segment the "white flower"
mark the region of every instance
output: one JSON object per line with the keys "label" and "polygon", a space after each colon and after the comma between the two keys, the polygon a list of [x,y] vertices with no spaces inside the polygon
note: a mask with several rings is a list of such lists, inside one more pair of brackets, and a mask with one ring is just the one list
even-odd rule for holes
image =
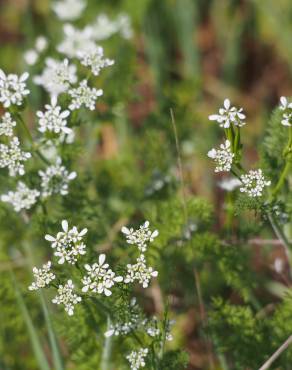
{"label": "white flower", "polygon": [[209,120],[213,121],[213,120],[218,122],[220,127],[229,128],[232,123],[236,126],[241,127],[246,124],[243,120],[247,117],[242,113],[243,109],[241,108],[239,109],[235,107],[231,107],[231,104],[229,99],[225,99],[224,102],[224,107],[219,109],[219,114],[210,115]]}
{"label": "white flower", "polygon": [[77,110],[78,109],[83,105],[87,108],[91,110],[95,110],[95,105],[97,98],[103,94],[103,90],[88,87],[87,82],[87,80],[82,80],[77,88],[70,89],[68,93],[72,98],[70,106],[69,104],[69,109],[73,110]]}
{"label": "white flower", "polygon": [[41,35],[37,37],[35,41],[35,48],[38,53],[41,53],[46,50],[46,49],[48,45],[48,41],[46,37]]}
{"label": "white flower", "polygon": [[215,169],[215,172],[220,172],[225,171],[229,172],[231,169],[234,156],[234,153],[232,153],[231,148],[231,144],[229,140],[226,140],[225,143],[220,145],[220,149],[214,149],[214,148],[208,152],[208,157],[214,159],[217,165]]}
{"label": "white flower", "polygon": [[52,4],[52,8],[56,14],[58,18],[62,20],[63,21],[70,20],[74,20],[78,19],[81,15],[86,6],[86,1],[84,0],[62,0],[60,1],[56,1]]}
{"label": "white flower", "polygon": [[104,40],[109,38],[116,33],[120,33],[123,37],[127,39],[132,37],[133,32],[131,26],[131,22],[129,16],[126,14],[120,14],[116,20],[110,20],[106,14],[102,13],[103,14],[99,14],[94,24],[92,25],[93,29],[93,35],[94,39],[99,41]]}
{"label": "white flower", "polygon": [[28,49],[24,54],[24,59],[27,64],[28,65],[33,66],[31,65],[35,65],[38,60],[39,56],[37,52],[33,49]]}
{"label": "white flower", "polygon": [[23,152],[19,147],[20,143],[18,137],[13,137],[11,141],[10,140],[10,145],[0,144],[0,168],[8,167],[9,171],[9,175],[14,177],[18,175],[23,176],[25,173],[24,166],[21,162],[27,161],[32,155],[28,152]]}
{"label": "white flower", "polygon": [[67,127],[67,122],[66,118],[70,115],[70,110],[61,111],[61,107],[57,105],[57,99],[54,95],[51,99],[51,105],[45,105],[46,111],[44,113],[40,111],[36,113],[39,118],[39,126],[41,126],[37,129],[41,132],[50,131],[58,134],[62,132],[66,134],[70,134],[73,130]]}
{"label": "white flower", "polygon": [[138,246],[138,248],[141,252],[145,252],[147,249],[147,243],[150,242],[150,243],[154,241],[154,240],[159,234],[158,230],[151,231],[149,228],[150,223],[148,222],[150,221],[145,221],[145,223],[140,226],[139,229],[135,230],[132,228],[129,229],[125,226],[121,228],[122,233],[126,235],[126,239],[128,244],[133,244]]}
{"label": "white flower", "polygon": [[58,290],[58,295],[51,301],[54,303],[60,305],[58,304],[62,304],[65,306],[65,310],[71,317],[74,313],[74,306],[80,302],[81,302],[82,298],[75,293],[74,292],[74,285],[72,281],[73,280],[68,280],[66,284],[63,286],[64,285],[59,285]]}
{"label": "white flower", "polygon": [[62,161],[60,157],[58,157],[55,165],[51,165],[47,167],[46,171],[40,171],[38,172],[41,178],[42,197],[45,198],[54,194],[67,195],[68,193],[69,182],[77,177],[77,173],[74,171],[69,173],[65,166],[62,165]]}
{"label": "white flower", "polygon": [[23,209],[29,209],[37,202],[37,198],[40,196],[40,192],[37,190],[28,188],[23,182],[19,181],[15,192],[11,191],[8,192],[8,193],[1,196],[1,201],[6,202],[11,204],[16,212],[18,212],[22,210]]}
{"label": "white flower", "polygon": [[85,52],[94,49],[95,45],[93,38],[93,32],[92,27],[88,26],[82,30],[76,29],[73,25],[69,24],[65,24],[63,29],[65,38],[58,46],[57,49],[59,52],[64,54],[70,58],[77,57],[79,52]]}
{"label": "white flower", "polygon": [[41,75],[35,76],[34,81],[37,85],[43,86],[47,92],[51,94],[56,96],[67,91],[70,87],[70,84],[77,83],[76,69],[76,65],[70,65],[68,59],[64,59],[63,61],[59,61],[52,58],[47,58],[45,62],[46,66]]}
{"label": "white flower", "polygon": [[243,185],[240,189],[240,191],[246,193],[251,197],[257,197],[262,196],[263,191],[266,186],[270,186],[271,182],[272,181],[266,181],[261,169],[257,169],[259,170],[250,170],[248,173],[241,176],[241,180]]}
{"label": "white flower", "polygon": [[86,254],[86,246],[83,241],[83,236],[87,233],[87,229],[85,228],[79,232],[76,226],[71,229],[69,229],[67,220],[63,220],[62,223],[61,222],[63,231],[57,233],[56,237],[46,234],[45,239],[51,243],[51,247],[55,250],[54,255],[59,257],[58,263],[62,265],[65,261],[71,264],[75,264],[79,255],[83,255]]}
{"label": "white flower", "polygon": [[106,257],[104,253],[99,256],[99,262],[92,265],[85,264],[85,268],[87,271],[87,275],[82,280],[83,285],[82,291],[85,292],[89,291],[100,294],[104,294],[109,297],[112,293],[110,289],[114,286],[116,282],[122,282],[124,278],[120,276],[116,276],[114,272],[110,268],[109,270],[109,265],[105,261]]}
{"label": "white flower", "polygon": [[78,56],[81,61],[81,64],[87,67],[91,67],[92,72],[95,76],[99,75],[100,71],[104,68],[110,66],[114,64],[114,61],[110,59],[106,58],[104,58],[104,52],[102,47],[95,47],[95,48],[84,52],[80,52],[79,51]]}
{"label": "white flower", "polygon": [[13,127],[17,126],[16,125],[16,123],[12,118],[10,113],[6,112],[2,117],[0,123],[0,135],[11,136],[13,135]]}
{"label": "white flower", "polygon": [[230,192],[234,190],[240,186],[241,185],[241,181],[239,179],[235,178],[226,178],[224,179],[218,183],[218,186],[222,189],[226,191]]}
{"label": "white flower", "polygon": [[149,350],[146,348],[142,348],[137,351],[133,351],[128,355],[126,357],[130,364],[131,370],[137,370],[143,367],[145,367],[146,363],[145,362],[145,358],[147,357]]}
{"label": "white flower", "polygon": [[282,259],[278,257],[274,260],[274,268],[275,272],[278,272],[276,273],[281,274],[283,271],[284,267],[284,263],[283,259]]}
{"label": "white flower", "polygon": [[289,103],[287,99],[287,98],[282,96],[280,99],[280,107],[279,107],[283,112],[282,121],[281,119],[281,124],[285,126],[292,126],[292,102]]}
{"label": "white flower", "polygon": [[51,281],[55,280],[55,275],[51,271],[51,261],[48,261],[47,263],[42,266],[42,268],[37,269],[39,268],[34,267],[33,270],[34,277],[35,281],[27,288],[30,290],[37,290],[41,288],[43,288],[49,285]]}
{"label": "white flower", "polygon": [[22,105],[24,97],[28,95],[30,92],[26,87],[26,81],[30,75],[26,72],[19,77],[15,74],[11,74],[7,75],[0,68],[0,101],[6,109],[12,105]]}
{"label": "white flower", "polygon": [[146,261],[145,257],[142,253],[137,259],[137,263],[133,265],[128,263],[127,268],[127,273],[125,278],[124,281],[126,284],[131,283],[137,281],[144,287],[142,288],[147,288],[149,285],[150,281],[152,277],[156,277],[158,276],[158,272],[153,269],[152,267],[147,267],[146,265]]}

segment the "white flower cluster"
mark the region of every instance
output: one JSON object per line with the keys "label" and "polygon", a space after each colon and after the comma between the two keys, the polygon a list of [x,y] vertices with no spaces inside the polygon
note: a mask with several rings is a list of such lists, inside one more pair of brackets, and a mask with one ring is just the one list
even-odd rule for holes
{"label": "white flower cluster", "polygon": [[34,82],[39,85],[43,86],[46,91],[53,96],[57,96],[62,93],[66,92],[70,87],[70,85],[76,83],[77,79],[76,73],[77,69],[75,65],[70,65],[68,59],[64,59],[63,61],[59,61],[55,59],[49,57],[45,61],[46,66],[43,71],[42,74],[34,77]]}
{"label": "white flower cluster", "polygon": [[113,325],[104,333],[105,337],[117,336],[122,335],[126,335],[128,334],[137,328],[140,324],[139,319],[138,321],[138,316],[134,315],[131,315],[130,321],[118,323],[114,325]]}
{"label": "white flower cluster", "polygon": [[147,356],[149,351],[148,348],[142,348],[137,351],[133,351],[128,355],[126,357],[130,364],[131,369],[133,370],[137,370],[143,367],[145,367],[146,364],[145,359]]}
{"label": "white flower cluster", "polygon": [[281,124],[285,126],[292,126],[292,102],[288,102],[288,100],[287,98],[282,96],[280,99],[280,110],[284,111],[283,112],[282,121],[281,119]]}
{"label": "white flower cluster", "polygon": [[93,75],[97,76],[103,68],[114,65],[114,61],[110,59],[106,58],[104,58],[104,51],[102,47],[98,46],[90,50],[81,52],[78,53],[78,56],[81,62],[81,64],[87,67],[90,67],[93,74]]}
{"label": "white flower cluster", "polygon": [[68,280],[66,284],[64,285],[59,285],[58,290],[58,294],[52,301],[53,303],[58,304],[58,305],[63,304],[66,312],[71,316],[74,314],[74,306],[80,302],[81,302],[82,298],[75,293],[74,292],[74,285],[72,281],[73,280]]}
{"label": "white flower cluster", "polygon": [[232,153],[231,148],[231,144],[229,140],[226,140],[225,143],[220,145],[220,149],[211,149],[208,153],[208,157],[214,159],[214,160],[217,164],[216,169],[215,167],[215,172],[222,172],[224,171],[229,172],[231,169],[234,156],[234,153]]}
{"label": "white flower cluster", "polygon": [[146,289],[149,285],[150,281],[152,277],[158,277],[158,272],[151,267],[147,267],[145,255],[143,254],[147,249],[147,243],[151,243],[159,234],[157,230],[152,232],[149,228],[150,223],[147,221],[139,227],[139,229],[135,230],[132,228],[122,227],[121,231],[126,237],[127,243],[131,244],[136,245],[138,249],[141,253],[137,259],[135,264],[127,264],[127,274],[123,281],[127,284],[137,281]]}
{"label": "white flower cluster", "polygon": [[28,289],[31,290],[37,290],[43,288],[47,286],[55,279],[55,275],[51,271],[51,261],[48,261],[47,263],[42,266],[42,268],[33,267],[33,272],[35,281],[30,285]]}
{"label": "white flower cluster", "polygon": [[69,104],[69,109],[71,110],[75,110],[79,109],[83,105],[87,108],[91,110],[95,110],[95,105],[97,98],[103,95],[103,91],[102,89],[90,88],[87,83],[87,80],[82,80],[84,81],[81,81],[78,87],[70,89],[68,92],[72,99],[70,106]]}
{"label": "white flower cluster", "polygon": [[123,276],[118,276],[110,269],[108,264],[105,262],[106,258],[105,254],[100,254],[98,263],[94,263],[92,266],[87,264],[84,266],[87,271],[87,275],[82,279],[83,286],[82,291],[87,293],[88,291],[109,296],[113,294],[110,289],[114,286],[116,282],[123,282]]}
{"label": "white flower cluster", "polygon": [[222,189],[226,191],[231,192],[237,188],[241,185],[241,181],[239,179],[235,178],[225,178],[217,184]]}
{"label": "white flower cluster", "polygon": [[272,181],[266,181],[261,169],[257,169],[259,170],[250,170],[248,173],[241,176],[241,181],[243,185],[240,189],[241,192],[246,193],[251,197],[255,197],[262,196],[262,193],[265,187],[270,186],[271,182]]}
{"label": "white flower cluster", "polygon": [[28,188],[23,182],[19,181],[15,192],[11,191],[8,192],[8,193],[1,196],[1,201],[6,202],[11,204],[16,212],[19,212],[23,209],[29,209],[37,202],[37,198],[40,196],[40,192],[37,190]]}
{"label": "white flower cluster", "polygon": [[103,13],[97,16],[95,23],[92,26],[96,40],[101,41],[99,40],[104,40],[109,38],[116,33],[120,33],[121,36],[126,39],[130,39],[133,35],[133,31],[131,25],[131,21],[128,15],[123,13],[119,14],[115,20],[110,20],[106,14]]}
{"label": "white flower cluster", "polygon": [[27,72],[21,75],[20,77],[15,74],[10,74],[6,75],[0,68],[0,101],[5,108],[9,108],[11,105],[15,105],[19,106],[23,104],[23,99],[31,92],[27,89],[25,81],[28,79],[29,75]]}
{"label": "white flower cluster", "polygon": [[79,18],[84,10],[87,4],[86,0],[59,0],[61,1],[57,1],[53,2],[52,7],[53,11],[56,13],[57,17],[63,21],[71,20],[75,20]]}
{"label": "white flower cluster", "polygon": [[147,249],[147,243],[151,242],[155,241],[154,240],[159,234],[158,230],[154,230],[153,232],[149,229],[149,225],[150,225],[149,221],[147,221],[138,228],[140,229],[135,230],[132,228],[128,229],[128,228],[124,226],[121,230],[124,235],[125,233],[126,239],[128,244],[137,245],[139,250],[144,253]]}
{"label": "white flower cluster", "polygon": [[51,247],[55,250],[54,255],[59,257],[58,264],[64,264],[65,261],[71,264],[75,264],[79,256],[86,254],[86,246],[83,241],[83,236],[87,233],[87,229],[85,228],[79,232],[76,226],[71,229],[69,229],[67,220],[62,220],[62,227],[63,231],[57,233],[56,238],[50,235],[46,235],[45,239],[51,243]]}
{"label": "white flower cluster", "polygon": [[73,172],[69,173],[65,166],[62,165],[62,161],[60,157],[58,157],[55,165],[51,165],[47,167],[46,171],[39,171],[39,175],[41,178],[41,187],[42,189],[41,194],[44,199],[54,194],[68,195],[69,182],[77,177],[77,173],[73,171]]}
{"label": "white flower cluster", "polygon": [[57,105],[57,97],[53,96],[51,99],[51,105],[47,104],[45,106],[46,112],[37,111],[37,115],[39,119],[39,131],[42,132],[47,132],[45,131],[53,132],[57,134],[63,133],[67,134],[71,134],[72,130],[71,128],[67,127],[67,122],[66,118],[70,115],[70,110],[61,111],[61,107]]}
{"label": "white flower cluster", "polygon": [[16,125],[16,123],[12,118],[10,113],[6,112],[2,117],[0,123],[0,136],[4,135],[5,136],[9,136],[9,137],[13,135],[13,127],[17,126]]}
{"label": "white flower cluster", "polygon": [[39,58],[41,53],[43,53],[46,49],[48,45],[48,43],[47,39],[43,36],[38,36],[35,41],[35,43],[34,48],[27,50],[24,54],[24,58],[25,62],[29,65],[35,65]]}
{"label": "white flower cluster", "polygon": [[131,283],[137,281],[144,287],[142,288],[146,288],[148,287],[152,277],[157,277],[159,272],[155,271],[152,267],[147,267],[146,262],[146,260],[144,254],[141,254],[137,259],[137,263],[135,264],[128,264],[127,267],[127,273],[125,278],[124,281],[126,284]]}
{"label": "white flower cluster", "polygon": [[232,124],[236,126],[241,127],[245,125],[244,119],[247,117],[242,113],[243,109],[243,108],[238,109],[237,107],[231,106],[230,100],[229,99],[225,99],[223,104],[223,108],[219,108],[219,114],[214,114],[209,116],[209,120],[218,122],[220,127],[229,128]]}
{"label": "white flower cluster", "polygon": [[95,47],[95,44],[93,34],[93,30],[91,26],[87,26],[82,30],[77,29],[73,25],[69,24],[65,24],[63,28],[64,38],[62,42],[57,46],[57,50],[61,53],[65,55],[70,58],[78,57],[78,54],[89,51]]}
{"label": "white flower cluster", "polygon": [[23,176],[25,172],[24,166],[22,162],[24,162],[31,158],[31,154],[29,152],[25,152],[20,149],[20,143],[18,138],[14,136],[11,141],[9,145],[4,144],[0,144],[0,168],[8,167],[9,173],[10,176],[14,177],[18,175]]}

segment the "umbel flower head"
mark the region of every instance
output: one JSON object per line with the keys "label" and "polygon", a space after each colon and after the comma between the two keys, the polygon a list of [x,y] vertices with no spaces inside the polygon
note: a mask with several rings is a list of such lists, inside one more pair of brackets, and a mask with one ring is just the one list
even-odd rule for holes
{"label": "umbel flower head", "polygon": [[48,166],[46,170],[38,172],[41,178],[41,187],[42,189],[41,194],[44,199],[54,194],[67,195],[70,181],[71,181],[77,177],[77,173],[75,171],[71,172],[68,171],[65,166],[62,165],[62,161],[60,157],[58,157],[55,165]]}
{"label": "umbel flower head", "polygon": [[0,125],[0,136],[2,135],[7,136],[9,137],[13,135],[13,127],[17,126],[16,125],[16,123],[12,118],[10,113],[6,112],[1,118]]}
{"label": "umbel flower head", "polygon": [[292,126],[292,102],[288,102],[288,100],[287,98],[282,96],[280,99],[280,110],[284,111],[283,112],[282,121],[281,119],[281,124],[285,126]]}
{"label": "umbel flower head", "polygon": [[86,52],[95,48],[95,43],[93,39],[93,30],[91,26],[87,26],[82,30],[76,29],[73,25],[69,24],[65,24],[63,28],[64,38],[62,42],[58,45],[57,49],[60,53],[65,54],[68,58],[72,58],[77,57],[80,52]]}
{"label": "umbel flower head", "polygon": [[82,80],[77,88],[70,89],[68,92],[71,97],[71,104],[69,105],[69,109],[71,110],[75,110],[79,109],[83,105],[87,108],[91,110],[95,110],[95,105],[97,98],[103,95],[103,90],[101,89],[92,88],[88,87],[87,82],[87,80]]}
{"label": "umbel flower head", "polygon": [[59,264],[64,264],[64,262],[68,262],[70,264],[75,264],[79,256],[86,254],[86,246],[83,241],[83,238],[87,232],[87,229],[85,228],[79,232],[76,226],[71,229],[69,229],[67,220],[63,220],[62,223],[61,222],[63,231],[57,233],[56,238],[50,235],[46,235],[45,239],[51,243],[51,247],[55,250],[54,255],[59,258],[58,261]]}
{"label": "umbel flower head", "polygon": [[132,228],[128,229],[125,225],[121,230],[123,234],[125,234],[128,245],[129,244],[137,245],[139,250],[144,253],[147,249],[147,244],[153,242],[154,240],[159,234],[158,230],[151,231],[149,227],[150,224],[149,221],[145,221],[145,223],[140,226],[139,229],[135,230]]}
{"label": "umbel flower head", "polygon": [[147,267],[146,262],[145,256],[142,254],[137,258],[137,263],[135,264],[128,264],[127,267],[127,273],[125,278],[124,281],[126,284],[131,283],[137,281],[144,287],[142,288],[146,288],[148,287],[152,277],[157,277],[159,272],[155,271],[152,267]]}
{"label": "umbel flower head", "polygon": [[6,202],[11,204],[16,212],[20,212],[23,209],[29,209],[36,203],[39,196],[40,196],[40,192],[37,190],[28,188],[23,182],[19,181],[15,192],[11,191],[8,192],[8,193],[1,196],[1,201]]}
{"label": "umbel flower head", "polygon": [[128,355],[126,357],[130,364],[131,369],[133,370],[137,370],[146,366],[145,358],[147,357],[149,351],[148,348],[142,348],[137,351],[133,351]]}
{"label": "umbel flower head", "polygon": [[262,196],[262,193],[265,187],[270,186],[271,182],[272,181],[266,181],[261,169],[257,169],[259,170],[250,170],[248,173],[241,176],[242,186],[240,189],[241,192],[246,193],[251,197],[257,197]]}
{"label": "umbel flower head", "polygon": [[51,271],[51,261],[48,261],[47,263],[42,266],[42,268],[33,267],[33,272],[35,281],[30,285],[28,289],[31,290],[37,290],[45,287],[49,285],[51,281],[55,280],[55,276]]}
{"label": "umbel flower head", "polygon": [[70,87],[70,85],[77,82],[76,70],[77,70],[76,66],[69,64],[68,58],[63,60],[64,61],[59,61],[52,58],[47,58],[45,62],[46,66],[43,71],[41,75],[35,76],[34,80],[35,84],[43,86],[46,91],[53,96],[57,96],[62,93],[66,92]]}
{"label": "umbel flower head", "polygon": [[60,305],[60,304],[64,305],[65,310],[71,317],[74,313],[74,306],[80,302],[81,302],[82,298],[75,293],[74,292],[74,285],[72,281],[73,280],[68,280],[66,284],[64,285],[59,285],[58,290],[58,295],[53,299],[52,300],[53,303]]}
{"label": "umbel flower head", "polygon": [[6,75],[0,68],[0,101],[6,109],[12,105],[16,105],[19,106],[23,104],[23,100],[30,92],[26,87],[26,81],[30,75],[26,72],[19,77],[15,74],[10,74]]}
{"label": "umbel flower head", "polygon": [[219,114],[214,114],[209,116],[209,120],[218,122],[220,127],[229,128],[231,124],[235,125],[236,126],[241,127],[246,124],[243,120],[247,117],[242,113],[243,109],[244,108],[239,109],[233,106],[232,107],[229,99],[225,99],[223,104],[223,108],[219,108]]}
{"label": "umbel flower head", "polygon": [[95,76],[99,75],[100,71],[104,68],[105,68],[114,64],[114,61],[110,59],[106,58],[104,58],[104,52],[102,47],[98,46],[96,46],[96,47],[87,51],[80,52],[79,51],[78,56],[81,61],[81,64],[87,67],[90,67],[92,72]]}
{"label": "umbel flower head", "polygon": [[66,21],[70,20],[72,21],[78,19],[81,15],[86,6],[86,0],[61,0],[59,1],[54,1],[52,5],[52,8],[56,14],[58,18],[62,20],[62,21]]}
{"label": "umbel flower head", "polygon": [[234,154],[231,150],[231,144],[229,140],[226,140],[225,143],[220,145],[220,149],[214,149],[214,148],[208,152],[208,157],[214,159],[217,165],[215,169],[215,172],[220,172],[224,171],[228,172],[231,170]]}
{"label": "umbel flower head", "polygon": [[24,166],[22,162],[24,162],[31,158],[31,154],[29,152],[25,152],[20,149],[20,143],[18,137],[13,137],[11,141],[10,140],[10,145],[0,144],[0,168],[8,167],[9,175],[13,177],[19,175],[21,176],[25,174]]}
{"label": "umbel flower head", "polygon": [[36,113],[39,119],[39,126],[38,130],[41,132],[47,132],[45,131],[53,132],[57,134],[62,133],[69,134],[73,131],[67,126],[67,122],[66,118],[70,115],[70,110],[61,111],[61,107],[57,105],[57,97],[53,96],[51,99],[51,105],[47,104],[45,106],[46,112],[39,111]]}
{"label": "umbel flower head", "polygon": [[112,293],[110,289],[114,286],[116,282],[123,282],[123,276],[116,276],[114,272],[110,268],[109,270],[109,265],[105,261],[106,257],[104,253],[99,256],[99,262],[92,265],[85,264],[85,268],[87,271],[87,275],[82,280],[83,285],[82,291],[85,292],[89,291],[100,294],[104,294],[109,297]]}

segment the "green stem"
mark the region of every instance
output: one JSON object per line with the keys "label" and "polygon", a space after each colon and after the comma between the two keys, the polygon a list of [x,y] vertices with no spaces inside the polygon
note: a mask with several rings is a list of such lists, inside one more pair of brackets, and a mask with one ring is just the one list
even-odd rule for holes
{"label": "green stem", "polygon": [[42,154],[38,149],[34,142],[34,140],[31,134],[29,129],[23,119],[19,113],[15,113],[17,114],[14,114],[14,118],[21,124],[31,144],[31,148],[33,152],[35,152],[40,159],[48,165],[50,165],[50,163]]}
{"label": "green stem", "polygon": [[276,185],[272,191],[272,198],[274,198],[281,189],[283,186],[285,182],[285,180],[291,168],[292,160],[291,156],[292,150],[292,125],[289,129],[289,138],[288,143],[283,152],[283,155],[285,159],[285,165],[278,181]]}

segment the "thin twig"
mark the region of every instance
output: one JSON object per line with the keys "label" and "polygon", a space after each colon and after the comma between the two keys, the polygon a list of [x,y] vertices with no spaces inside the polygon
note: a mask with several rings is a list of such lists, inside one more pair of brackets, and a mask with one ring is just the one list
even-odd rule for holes
{"label": "thin twig", "polygon": [[275,233],[278,238],[282,243],[283,247],[287,260],[289,268],[289,275],[291,279],[292,277],[291,258],[291,254],[289,242],[286,237],[282,231],[278,226],[278,225],[276,221],[271,214],[268,214],[268,218],[271,225]]}
{"label": "thin twig", "polygon": [[177,159],[180,176],[181,185],[183,202],[182,201],[184,214],[185,219],[185,223],[187,223],[188,217],[187,212],[186,197],[185,186],[182,163],[180,150],[178,137],[176,123],[174,115],[172,108],[170,110],[171,120],[173,128],[176,146],[177,155]]}
{"label": "thin twig", "polygon": [[292,334],[276,351],[259,369],[257,370],[267,370],[272,364],[288,347],[292,342]]}

